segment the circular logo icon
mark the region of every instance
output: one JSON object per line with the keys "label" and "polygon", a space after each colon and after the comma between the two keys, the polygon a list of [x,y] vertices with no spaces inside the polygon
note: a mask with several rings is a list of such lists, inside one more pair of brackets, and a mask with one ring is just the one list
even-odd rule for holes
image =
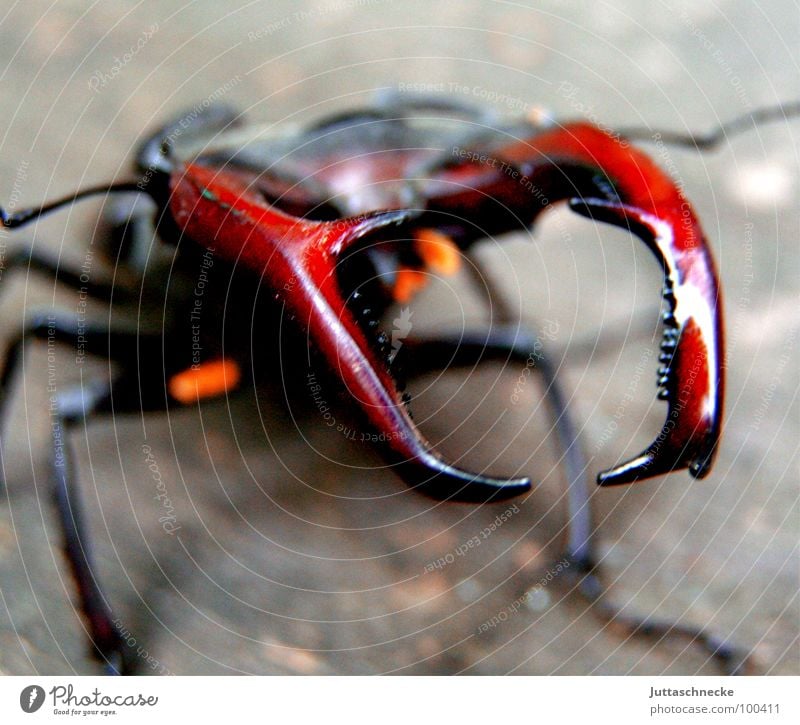
{"label": "circular logo icon", "polygon": [[20,696],[20,705],[22,710],[27,713],[34,713],[43,705],[45,698],[45,692],[43,688],[37,685],[30,685],[23,689]]}

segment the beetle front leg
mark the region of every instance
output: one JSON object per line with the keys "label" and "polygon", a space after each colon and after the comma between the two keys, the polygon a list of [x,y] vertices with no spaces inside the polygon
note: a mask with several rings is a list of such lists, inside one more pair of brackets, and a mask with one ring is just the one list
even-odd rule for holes
{"label": "beetle front leg", "polygon": [[[624,628],[631,636],[639,635],[657,639],[674,638],[697,642],[727,675],[745,674],[750,666],[749,654],[700,628],[647,617],[643,618],[623,614],[619,608],[607,601],[606,590],[601,578],[589,492],[588,467],[578,439],[577,428],[566,405],[566,396],[555,376],[555,372],[545,356],[538,354],[536,368],[540,372],[546,399],[550,407],[555,431],[562,451],[568,486],[568,539],[564,557],[571,563],[562,576],[573,583],[576,590],[591,606],[591,611],[611,625]],[[474,366],[483,361],[507,362],[513,360],[526,363],[532,351],[542,349],[536,338],[515,325],[493,326],[486,334],[472,333],[451,338],[406,339],[397,357],[409,377],[445,369]]]}
{"label": "beetle front leg", "polygon": [[117,293],[121,296],[127,292],[124,288],[110,284],[88,280],[82,273],[65,267],[45,253],[33,247],[15,249],[4,259],[0,261],[2,265],[2,277],[15,271],[39,274],[50,278],[90,297],[109,302],[113,293]]}
{"label": "beetle front leg", "polygon": [[[164,371],[160,363],[163,340],[160,335],[106,329],[94,326],[79,327],[77,321],[65,316],[43,315],[31,323],[11,347],[2,376],[1,394],[6,388],[23,357],[22,351],[31,341],[46,339],[74,347],[83,344],[86,353],[109,358],[122,365],[122,371],[114,386],[114,396],[108,381],[93,381],[81,386],[69,387],[55,394],[52,430],[53,495],[63,535],[64,552],[76,583],[82,612],[86,621],[93,652],[105,665],[109,674],[130,674],[139,659],[122,636],[98,580],[91,550],[90,537],[83,517],[82,506],[71,460],[69,433],[72,428],[94,414],[104,412],[121,413],[163,409],[168,399],[163,382]],[[160,361],[156,366],[137,366],[138,359]],[[0,395],[0,425],[4,420],[4,398]]]}
{"label": "beetle front leg", "polygon": [[84,353],[105,356],[113,349],[117,360],[127,362],[136,361],[138,347],[145,344],[152,345],[156,341],[161,344],[160,338],[153,338],[128,331],[111,331],[91,325],[79,325],[77,320],[62,314],[40,312],[32,319],[12,342],[8,350],[0,376],[0,422],[2,422],[6,397],[12,378],[22,361],[25,347],[31,342],[44,340],[80,347]]}
{"label": "beetle front leg", "polygon": [[110,388],[104,383],[81,387],[73,387],[56,396],[56,416],[51,426],[52,436],[53,493],[63,536],[64,552],[76,583],[82,612],[88,625],[88,633],[95,655],[103,664],[110,675],[134,673],[138,658],[122,634],[107,599],[100,586],[84,516],[81,498],[77,488],[68,437],[71,428],[77,423],[86,419],[100,404],[108,399]]}
{"label": "beetle front leg", "polygon": [[[535,369],[541,374],[544,393],[552,416],[554,429],[561,449],[568,483],[568,540],[565,553],[569,559],[585,571],[593,570],[596,560],[594,549],[592,516],[588,490],[587,471],[588,467],[580,445],[576,426],[566,404],[566,395],[556,378],[554,370],[547,357],[537,352]],[[511,359],[527,365],[532,352],[541,350],[541,343],[537,337],[512,324],[494,325],[487,333],[472,333],[453,338],[407,339],[397,356],[402,356],[400,362],[410,377],[444,369],[474,366],[485,361],[507,362]]]}

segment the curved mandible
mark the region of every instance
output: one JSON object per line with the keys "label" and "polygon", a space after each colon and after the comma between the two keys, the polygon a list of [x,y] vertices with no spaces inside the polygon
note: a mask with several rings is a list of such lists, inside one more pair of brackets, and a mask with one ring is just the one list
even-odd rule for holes
{"label": "curved mandible", "polygon": [[693,210],[676,183],[641,151],[631,146],[625,139],[585,123],[574,123],[485,151],[460,150],[461,163],[451,163],[431,175],[426,194],[430,212],[447,214],[450,219],[467,219],[460,241],[465,247],[477,238],[471,227],[498,234],[519,227],[519,218],[532,222],[551,203],[567,200],[573,211],[627,229],[641,238],[658,257],[665,272],[664,295],[667,305],[659,373],[659,398],[668,401],[667,419],[655,441],[637,457],[598,475],[600,485],[629,483],[685,467],[697,479],[709,473],[720,435],[724,386],[722,309],[719,284],[709,246]]}
{"label": "curved mandible", "polygon": [[505,499],[530,489],[528,478],[502,479],[461,471],[438,456],[413,422],[385,362],[379,359],[343,298],[336,277],[336,266],[340,255],[359,240],[383,228],[407,222],[411,213],[404,210],[377,212],[330,222],[302,219],[283,212],[267,203],[259,193],[253,177],[199,164],[185,164],[172,174],[170,207],[176,223],[190,238],[231,262],[244,265],[263,278],[326,361],[330,372],[339,379],[385,444],[384,453],[407,484],[437,499],[474,502]]}

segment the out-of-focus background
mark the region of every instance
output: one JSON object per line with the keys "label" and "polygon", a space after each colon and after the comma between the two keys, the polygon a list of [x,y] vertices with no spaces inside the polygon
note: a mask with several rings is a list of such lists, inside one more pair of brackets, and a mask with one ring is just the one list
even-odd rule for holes
{"label": "out-of-focus background", "polygon": [[[536,380],[527,382],[521,404],[509,404],[520,370],[490,366],[417,381],[416,417],[443,452],[504,472],[522,471],[539,484],[492,534],[464,557],[452,554],[508,508],[437,505],[411,493],[365,449],[322,426],[309,400],[304,421],[295,422],[280,399],[260,399],[261,419],[251,393],[145,419],[147,439],[181,529],[179,537],[164,533],[155,479],[142,452],[143,421],[135,417],[101,418],[73,436],[79,479],[94,533],[101,576],[115,610],[141,648],[144,672],[225,673],[714,674],[717,668],[694,646],[629,637],[597,619],[561,580],[518,602],[558,562],[565,532],[564,475]],[[356,0],[95,3],[34,1],[6,4],[0,24],[0,202],[17,206],[56,197],[82,185],[128,175],[131,151],[144,132],[211,97],[237,106],[256,122],[303,122],[365,103],[379,90],[434,92],[512,114],[546,108],[558,119],[587,118],[611,127],[639,125],[693,132],[798,95],[800,16],[794,2],[539,2],[532,6],[503,2]],[[723,442],[714,472],[700,483],[683,472],[624,489],[591,490],[608,599],[628,612],[699,625],[752,651],[759,673],[798,674],[797,333],[799,123],[776,122],[732,139],[708,154],[649,146],[694,202],[719,264],[726,304],[728,394]],[[554,330],[547,352],[557,362],[593,473],[642,448],[661,427],[665,408],[655,398],[660,273],[650,253],[635,240],[557,210],[548,215],[533,236],[483,248],[478,255],[533,325]],[[93,674],[48,494],[47,350],[40,345],[26,354],[24,380],[16,380],[3,430],[3,492],[0,498],[0,673]],[[93,238],[98,206],[86,203],[28,230],[0,237],[3,255],[30,241],[61,254],[62,264],[81,267]],[[487,320],[480,300],[461,278],[435,285],[412,303],[415,333]],[[8,342],[32,309],[54,303],[74,311],[77,299],[44,279],[18,272],[0,277],[0,338]],[[105,374],[103,365],[85,364],[83,374]]]}

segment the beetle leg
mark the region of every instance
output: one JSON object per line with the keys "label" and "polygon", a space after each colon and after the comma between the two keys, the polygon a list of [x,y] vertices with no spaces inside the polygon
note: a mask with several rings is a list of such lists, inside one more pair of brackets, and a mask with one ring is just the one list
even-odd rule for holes
{"label": "beetle leg", "polygon": [[[93,653],[104,662],[110,674],[130,673],[134,668],[137,658],[122,636],[98,581],[71,461],[68,437],[70,428],[94,413],[112,408],[109,382],[101,381],[64,389],[55,395],[52,426],[53,462],[53,493],[63,534],[64,551],[77,585],[81,608],[86,620]],[[22,358],[23,346],[36,339],[50,339],[75,346],[84,345],[86,352],[108,357],[128,366],[134,365],[138,351],[149,357],[162,348],[161,336],[87,327],[79,328],[76,321],[56,315],[48,315],[33,321],[11,347],[0,383],[0,393],[4,392],[11,377]],[[113,399],[114,413],[164,406],[163,386],[159,396],[154,373],[152,380],[140,379],[145,370],[134,367],[134,372],[127,374],[132,379],[119,386]],[[0,422],[3,416],[3,399],[0,397]]]}
{"label": "beetle leg", "polygon": [[[0,380],[0,423],[4,412],[2,395],[21,360],[24,347],[29,342],[46,339],[75,347],[82,345],[85,352],[117,362],[123,368],[112,385],[105,381],[70,387],[56,394],[53,426],[53,491],[63,533],[65,554],[77,585],[81,608],[86,620],[93,653],[104,662],[109,674],[130,674],[135,668],[139,658],[122,636],[97,577],[70,454],[68,435],[71,428],[97,413],[110,412],[114,414],[164,409],[170,402],[184,404],[202,397],[203,385],[197,384],[194,400],[177,394],[173,384],[165,388],[165,377],[178,370],[176,361],[162,358],[164,340],[160,334],[105,329],[90,325],[79,326],[76,319],[52,314],[35,318],[11,346]],[[141,360],[164,360],[164,366],[139,364]]]}
{"label": "beetle leg", "polygon": [[35,340],[45,340],[73,345],[77,348],[80,343],[85,353],[106,356],[112,347],[119,361],[135,359],[137,350],[137,340],[142,343],[149,338],[130,332],[113,332],[84,325],[79,325],[77,320],[54,313],[46,313],[42,312],[33,317],[9,347],[0,378],[0,415],[2,413],[5,397],[12,377],[22,361],[25,346]]}
{"label": "beetle leg", "polygon": [[123,636],[99,583],[79,493],[75,484],[75,477],[68,438],[70,428],[87,417],[107,399],[110,391],[108,385],[104,382],[99,384],[71,387],[56,396],[56,415],[52,425],[54,496],[62,529],[65,554],[76,582],[82,610],[89,627],[88,633],[96,656],[104,663],[108,674],[131,674],[135,668],[137,657]]}
{"label": "beetle leg", "polygon": [[86,279],[85,275],[60,265],[58,261],[36,248],[31,247],[17,249],[10,253],[2,262],[2,273],[0,279],[14,270],[26,271],[49,276],[53,279],[87,295],[105,301],[110,301],[112,294],[121,296],[125,294],[126,290],[120,286]]}
{"label": "beetle leg", "polygon": [[123,195],[107,201],[103,208],[103,220],[106,228],[103,242],[104,250],[115,270],[122,268],[141,280],[149,264],[153,264],[153,251],[157,246],[169,247],[169,242],[156,235],[154,220],[158,214],[153,199],[144,194],[137,195]]}
{"label": "beetle leg", "polygon": [[[565,395],[546,356],[538,354],[535,368],[540,372],[563,457],[568,484],[568,538],[565,555],[570,564],[563,576],[573,580],[579,594],[591,604],[593,612],[610,624],[622,627],[631,634],[661,639],[669,637],[687,639],[703,647],[728,675],[745,674],[749,665],[747,654],[700,628],[622,614],[619,608],[605,601],[603,584],[600,576],[589,493],[588,466],[578,440],[577,429],[567,408]],[[513,325],[494,325],[486,334],[472,333],[452,338],[406,339],[397,356],[409,376],[458,367],[471,367],[487,359],[507,363],[511,358],[526,363],[532,351],[541,350],[541,345],[535,337]]]}
{"label": "beetle leg", "polygon": [[[473,333],[461,335],[457,338],[413,338],[405,340],[398,354],[403,367],[409,376],[456,367],[470,367],[487,360],[506,362],[512,359],[527,363],[532,352],[541,350],[541,343],[536,337],[512,324],[494,325],[487,333]],[[555,431],[562,451],[568,486],[568,505],[569,529],[566,555],[575,563],[590,568],[594,565],[591,512],[587,482],[587,465],[581,449],[576,427],[567,408],[565,393],[556,379],[555,372],[547,357],[537,352],[535,366],[542,376],[545,395],[553,418]]]}
{"label": "beetle leg", "polygon": [[502,125],[503,119],[501,114],[491,108],[473,104],[454,97],[437,95],[415,94],[402,93],[391,89],[385,89],[376,93],[375,100],[375,105],[383,110],[384,114],[394,117],[415,118],[425,114],[441,114],[445,113],[460,116],[469,121],[479,125],[493,128]]}
{"label": "beetle leg", "polygon": [[573,575],[571,567],[568,571],[569,576],[579,577],[579,592],[592,604],[592,611],[613,626],[620,626],[629,632],[631,636],[639,635],[660,640],[668,638],[679,638],[696,643],[706,651],[710,659],[716,661],[724,674],[730,676],[750,674],[752,667],[749,653],[737,647],[730,645],[727,641],[709,633],[702,628],[649,618],[643,618],[623,614],[619,608],[601,599],[603,589],[596,570],[577,567]]}
{"label": "beetle leg", "polygon": [[[80,323],[74,318],[60,314],[43,312],[36,315],[10,345],[0,377],[0,419],[11,379],[23,360],[23,351],[28,344],[37,340],[59,343],[81,349],[80,355],[93,355],[119,363],[122,367],[116,386],[114,401],[114,412],[160,410],[170,404],[185,405],[235,389],[239,384],[241,376],[238,363],[231,358],[204,360],[187,370],[184,358],[171,353],[161,334],[121,329],[110,330],[90,324]],[[162,365],[139,364],[151,360],[158,360]]]}

